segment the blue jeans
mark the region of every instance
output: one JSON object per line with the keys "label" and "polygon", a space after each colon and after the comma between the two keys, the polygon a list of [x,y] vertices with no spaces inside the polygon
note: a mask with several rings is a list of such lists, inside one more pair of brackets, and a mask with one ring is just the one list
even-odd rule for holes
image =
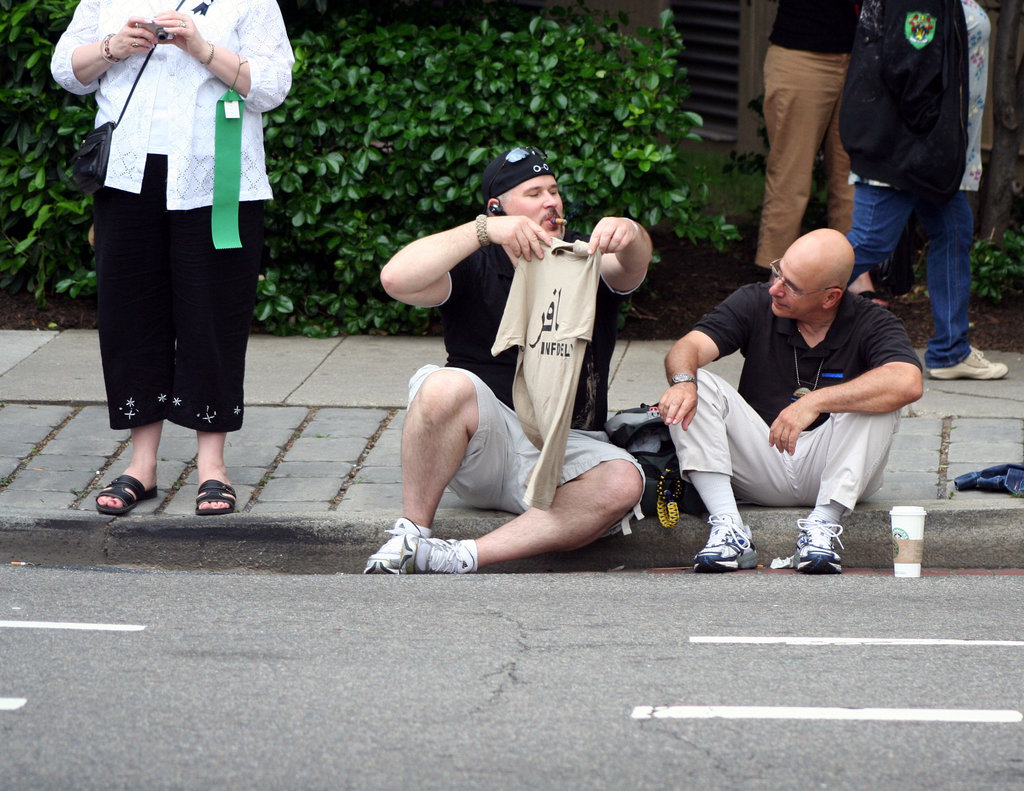
{"label": "blue jeans", "polygon": [[969,321],[968,308],[971,282],[970,253],[973,237],[973,216],[964,191],[960,191],[946,204],[938,206],[911,193],[893,188],[857,183],[855,189],[853,224],[847,237],[855,252],[855,264],[851,280],[887,259],[895,249],[901,234],[912,213],[916,212],[928,236],[927,282],[935,334],[927,343],[925,365],[929,368],[951,367],[964,360],[971,353],[968,338]]}

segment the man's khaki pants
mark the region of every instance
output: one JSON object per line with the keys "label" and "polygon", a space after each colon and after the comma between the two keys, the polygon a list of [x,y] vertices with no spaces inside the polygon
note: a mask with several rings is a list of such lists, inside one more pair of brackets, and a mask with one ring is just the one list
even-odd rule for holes
{"label": "man's khaki pants", "polygon": [[828,222],[830,227],[845,234],[851,227],[853,204],[853,186],[849,183],[850,161],[840,141],[838,123],[840,102],[849,58],[849,54],[826,54],[801,51],[770,45],[765,60],[765,88],[764,113],[770,147],[767,162],[765,189],[756,260],[757,265],[766,267],[770,261],[780,258],[788,247],[800,234],[802,221],[810,195],[814,163],[819,149],[823,150],[828,193]]}
{"label": "man's khaki pants", "polygon": [[882,414],[847,413],[835,414],[817,429],[801,433],[792,456],[769,445],[769,427],[731,385],[716,375],[700,369],[698,373],[698,405],[695,417],[685,432],[677,424],[670,427],[682,473],[697,471],[724,473],[731,476],[734,493],[738,500],[765,506],[815,506],[835,501],[851,511],[861,499],[880,489],[892,440],[899,427],[899,411]]}

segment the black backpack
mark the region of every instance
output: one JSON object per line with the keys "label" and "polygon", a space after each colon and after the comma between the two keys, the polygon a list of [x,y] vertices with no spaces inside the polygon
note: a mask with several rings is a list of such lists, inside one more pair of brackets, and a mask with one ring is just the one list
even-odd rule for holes
{"label": "black backpack", "polygon": [[707,512],[702,500],[691,484],[680,477],[675,449],[668,428],[662,421],[658,407],[641,404],[640,407],[619,411],[606,422],[605,429],[611,442],[629,451],[640,464],[645,475],[645,488],[640,508],[647,517],[656,513],[660,524],[665,527],[673,527],[678,521],[680,512],[700,516]]}

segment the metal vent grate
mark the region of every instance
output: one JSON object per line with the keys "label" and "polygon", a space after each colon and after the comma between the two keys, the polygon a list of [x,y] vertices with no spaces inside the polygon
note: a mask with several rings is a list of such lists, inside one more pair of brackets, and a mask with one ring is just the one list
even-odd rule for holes
{"label": "metal vent grate", "polygon": [[735,0],[682,0],[671,4],[675,26],[682,36],[685,49],[679,59],[679,65],[686,68],[691,95],[683,107],[701,115],[705,125],[696,132],[710,140],[733,141],[737,140],[740,43],[740,3]]}

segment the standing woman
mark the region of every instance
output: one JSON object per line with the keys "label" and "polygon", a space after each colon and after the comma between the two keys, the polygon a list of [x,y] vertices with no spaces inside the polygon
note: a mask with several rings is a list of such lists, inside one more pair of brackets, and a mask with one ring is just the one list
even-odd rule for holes
{"label": "standing woman", "polygon": [[[53,77],[67,90],[78,95],[95,92],[98,109],[96,125],[117,120],[141,69],[152,51],[123,118],[113,134],[105,186],[95,194],[94,212],[100,346],[111,429],[131,431],[132,455],[126,471],[96,496],[98,512],[125,515],[141,500],[156,496],[158,448],[164,419],[197,431],[198,515],[233,512],[236,503],[224,460],[226,433],[242,427],[244,363],[263,244],[263,202],[272,196],[265,166],[261,114],[280,105],[290,90],[294,57],[276,0],[183,0],[175,11],[165,8],[169,0],[81,0],[50,62]],[[240,165],[237,192],[237,225],[230,205],[216,245],[211,227],[223,214],[213,211],[215,169]],[[218,142],[218,105],[224,117],[241,116],[241,145]],[[232,87],[244,101],[230,102]]]}

